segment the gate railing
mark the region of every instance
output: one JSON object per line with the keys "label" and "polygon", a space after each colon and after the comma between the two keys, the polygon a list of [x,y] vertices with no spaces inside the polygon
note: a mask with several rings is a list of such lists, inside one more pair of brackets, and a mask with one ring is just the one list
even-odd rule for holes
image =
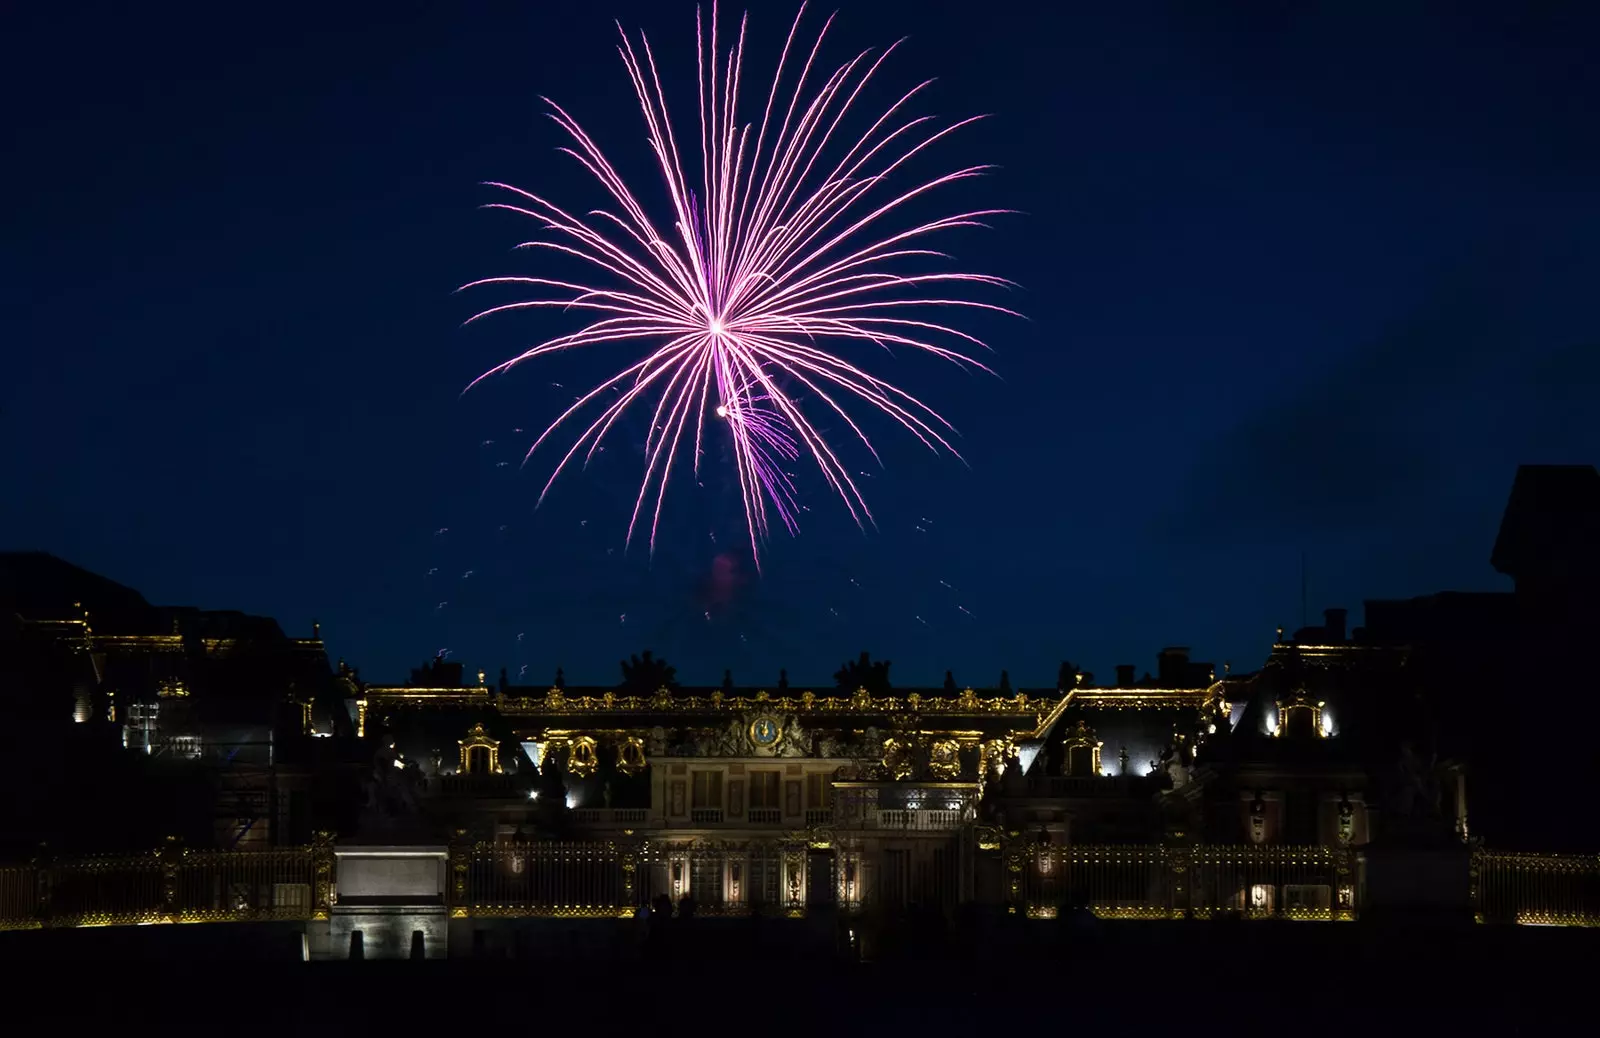
{"label": "gate railing", "polygon": [[0,929],[171,923],[310,919],[315,916],[319,857],[323,846],[260,850],[190,850],[171,843],[158,850],[134,854],[43,857],[25,865],[0,867]]}
{"label": "gate railing", "polygon": [[1570,855],[1503,852],[1480,849],[1473,854],[1473,890],[1475,915],[1479,922],[1564,926],[1600,926],[1600,855]]}
{"label": "gate railing", "polygon": [[1053,845],[1031,846],[1019,841],[1007,853],[1007,867],[1014,877],[1013,888],[1030,918],[1053,918],[1068,910],[1087,910],[1098,917],[1110,919],[1210,918],[1229,915],[1250,919],[1344,920],[1355,918],[1357,898],[1352,853],[1345,848],[1317,846],[1269,846]]}
{"label": "gate railing", "polygon": [[[908,859],[906,877],[891,873],[891,856],[860,848],[843,851],[830,874],[807,874],[804,849],[669,848],[641,840],[467,843],[451,846],[448,904],[453,916],[602,918],[629,917],[658,893],[693,894],[702,913],[743,913],[767,905],[792,914],[806,909],[806,888],[837,887],[835,902],[846,908],[899,891],[912,901],[924,901],[922,866]],[[1002,899],[1012,910],[1040,919],[1085,910],[1105,919],[1208,918],[1354,920],[1361,904],[1353,850],[1341,847],[1264,845],[1039,845],[1022,834],[991,834],[972,841],[978,852],[1001,851]],[[145,853],[38,858],[27,864],[0,866],[0,929],[164,923],[327,919],[333,906],[335,860],[331,835],[310,846],[263,850],[193,850],[172,843]],[[1600,926],[1600,856],[1515,853],[1478,849],[1471,858],[1473,909],[1481,922],[1532,925]]]}
{"label": "gate railing", "polygon": [[456,880],[450,901],[452,915],[484,917],[539,916],[567,918],[602,918],[634,915],[635,905],[636,851],[630,846],[611,841],[561,842],[485,842],[453,848],[452,859]]}

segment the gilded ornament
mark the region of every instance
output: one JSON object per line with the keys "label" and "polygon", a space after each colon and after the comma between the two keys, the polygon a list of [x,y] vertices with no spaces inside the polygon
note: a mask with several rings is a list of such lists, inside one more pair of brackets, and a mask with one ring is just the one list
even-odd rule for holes
{"label": "gilded ornament", "polygon": [[647,767],[647,759],[643,740],[637,736],[628,736],[619,743],[617,749],[617,768],[623,775],[631,776],[641,773]]}
{"label": "gilded ornament", "polygon": [[567,764],[567,772],[577,778],[585,778],[593,775],[598,768],[599,762],[595,739],[588,736],[580,736],[573,739],[570,745]]}
{"label": "gilded ornament", "polygon": [[929,769],[936,778],[947,781],[957,779],[961,774],[960,749],[959,741],[953,739],[936,740],[931,746]]}

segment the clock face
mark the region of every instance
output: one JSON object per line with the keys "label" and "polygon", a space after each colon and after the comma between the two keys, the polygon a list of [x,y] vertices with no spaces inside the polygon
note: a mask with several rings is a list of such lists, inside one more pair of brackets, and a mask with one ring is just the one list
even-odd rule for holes
{"label": "clock face", "polygon": [[771,717],[764,716],[756,718],[750,725],[749,733],[750,741],[757,746],[765,748],[773,746],[778,740],[781,734],[781,728],[777,721]]}

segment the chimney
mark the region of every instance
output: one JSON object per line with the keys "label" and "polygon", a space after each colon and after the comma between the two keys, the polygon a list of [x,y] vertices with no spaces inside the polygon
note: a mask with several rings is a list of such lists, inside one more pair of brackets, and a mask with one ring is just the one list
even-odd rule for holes
{"label": "chimney", "polygon": [[1167,647],[1158,654],[1158,679],[1160,686],[1168,688],[1183,688],[1187,683],[1187,670],[1190,651],[1188,647]]}
{"label": "chimney", "polygon": [[1345,637],[1347,610],[1343,608],[1329,608],[1324,610],[1325,621],[1324,626],[1329,643],[1344,643]]}
{"label": "chimney", "polygon": [[1135,686],[1135,666],[1131,664],[1118,664],[1116,668],[1116,680],[1118,688],[1128,688]]}

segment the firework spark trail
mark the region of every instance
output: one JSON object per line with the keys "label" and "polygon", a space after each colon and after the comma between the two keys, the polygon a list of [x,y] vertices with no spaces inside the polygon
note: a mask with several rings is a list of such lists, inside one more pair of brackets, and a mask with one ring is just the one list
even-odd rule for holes
{"label": "firework spark trail", "polygon": [[634,43],[619,24],[619,53],[633,86],[671,206],[671,229],[659,230],[623,178],[574,118],[547,97],[551,118],[572,140],[562,150],[594,176],[618,208],[575,215],[535,193],[499,183],[515,200],[489,205],[530,217],[549,234],[521,245],[574,257],[608,274],[607,284],[592,285],[541,277],[496,277],[470,283],[532,285],[542,296],[492,307],[472,317],[543,307],[595,314],[585,328],[547,340],[483,374],[469,386],[535,357],[582,347],[643,345],[650,352],[578,398],[537,437],[527,456],[609,390],[613,394],[572,443],[541,490],[539,502],[580,452],[586,466],[625,411],[653,405],[642,480],[626,534],[629,546],[648,511],[652,554],[668,485],[691,424],[697,477],[709,413],[728,429],[752,552],[758,567],[773,513],[791,534],[798,532],[799,495],[784,465],[808,455],[859,526],[875,520],[841,458],[800,407],[804,398],[837,415],[881,465],[878,452],[843,404],[854,397],[893,419],[931,450],[959,455],[947,438],[955,428],[929,405],[825,347],[841,341],[920,351],[964,368],[990,369],[963,351],[987,345],[967,333],[917,315],[931,308],[958,307],[1017,314],[1007,308],[929,289],[939,285],[1009,287],[1003,278],[968,272],[895,273],[886,268],[904,261],[949,261],[947,254],[920,245],[926,236],[973,225],[1008,210],[974,209],[886,233],[881,226],[903,205],[930,192],[986,173],[990,166],[966,166],[889,194],[879,189],[913,157],[976,119],[934,128],[930,117],[904,117],[900,111],[933,81],[923,81],[884,110],[835,162],[827,158],[840,125],[898,43],[875,56],[865,50],[824,77],[817,69],[818,56],[833,19],[829,16],[786,88],[805,5],[791,25],[752,141],[752,123],[738,121],[747,15],[732,46],[719,51],[715,3],[707,26],[696,9],[700,172],[693,187],[682,156],[695,142],[676,133],[647,37]]}

